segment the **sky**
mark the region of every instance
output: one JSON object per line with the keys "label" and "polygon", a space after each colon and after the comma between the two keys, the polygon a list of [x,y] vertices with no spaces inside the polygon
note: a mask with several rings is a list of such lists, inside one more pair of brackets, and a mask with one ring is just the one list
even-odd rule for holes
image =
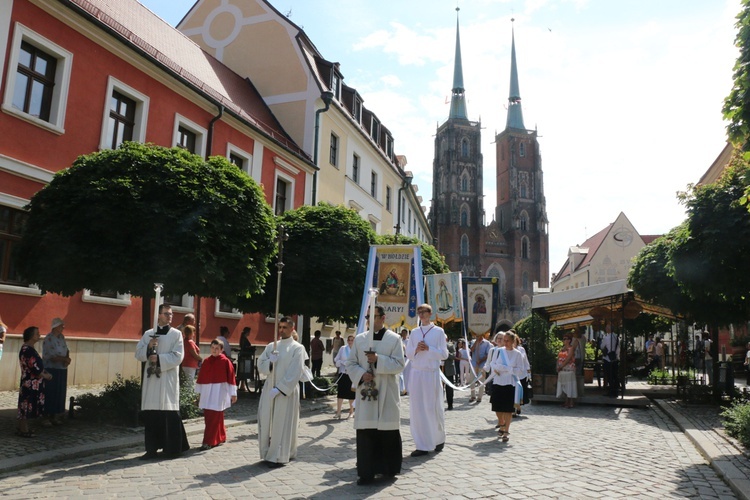
{"label": "sky", "polygon": [[[396,154],[406,156],[424,206],[430,209],[434,137],[437,127],[447,119],[453,76],[457,4],[459,17],[464,81],[469,119],[481,122],[486,224],[492,221],[495,204],[495,134],[505,129],[510,76],[511,29],[515,32],[517,63],[525,127],[539,132],[550,241],[550,271],[555,274],[564,264],[569,247],[580,244],[624,213],[641,235],[664,234],[684,220],[686,215],[675,194],[696,183],[722,150],[726,141],[726,125],[721,114],[722,102],[732,88],[732,70],[737,57],[735,19],[741,8],[739,0],[399,0],[271,0],[272,5],[303,29],[325,59],[339,63],[346,84],[357,89],[365,103],[394,135]],[[194,0],[139,0],[171,25],[176,25],[194,4]]]}

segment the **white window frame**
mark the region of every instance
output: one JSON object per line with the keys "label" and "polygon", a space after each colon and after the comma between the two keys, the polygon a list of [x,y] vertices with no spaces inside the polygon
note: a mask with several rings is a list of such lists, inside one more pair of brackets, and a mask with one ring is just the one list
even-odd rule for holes
{"label": "white window frame", "polygon": [[229,159],[231,154],[241,157],[244,161],[246,167],[241,169],[251,177],[253,177],[253,155],[237,147],[230,143],[228,143],[227,146],[226,158]]}
{"label": "white window frame", "polygon": [[[341,147],[342,142],[339,136],[332,131],[329,142],[329,163],[334,167],[338,169],[340,161]],[[335,143],[335,149],[334,146],[334,141]]]}
{"label": "white window frame", "polygon": [[204,158],[205,157],[207,137],[207,130],[196,123],[177,113],[175,113],[172,144],[173,147],[178,145],[179,135],[179,127],[181,126],[196,134],[196,151],[193,153]]}
{"label": "white window frame", "polygon": [[100,150],[110,149],[111,131],[109,128],[109,122],[111,101],[114,90],[135,101],[136,107],[134,120],[133,137],[133,142],[145,143],[149,107],[150,101],[149,97],[115,78],[111,76],[108,79],[107,88],[105,99],[100,142],[99,146]]}
{"label": "white window frame", "polygon": [[220,311],[220,299],[215,299],[214,316],[218,318],[233,319],[241,319],[244,314],[237,309],[233,308],[231,313]]}
{"label": "white window frame", "polygon": [[[0,293],[5,293],[17,295],[41,296],[41,289],[35,284],[30,284],[25,286],[21,285],[0,284]],[[25,206],[30,202],[28,200],[5,193],[0,193],[0,204],[14,209],[23,210]]]}
{"label": "white window frame", "polygon": [[[6,86],[2,106],[2,110],[23,120],[58,134],[65,134],[64,125],[73,59],[73,54],[65,49],[19,23],[16,22],[10,50],[10,56],[6,73]],[[28,114],[14,107],[12,103],[15,89],[19,55],[21,45],[24,41],[53,56],[57,59],[57,66],[55,74],[55,82],[50,109],[50,121],[45,121]]]}
{"label": "white window frame", "polygon": [[104,297],[93,295],[89,289],[84,289],[81,298],[82,302],[126,307],[131,305],[131,294],[117,294],[117,298]]}
{"label": "white window frame", "polygon": [[273,210],[276,214],[276,195],[278,180],[280,179],[285,182],[289,185],[289,189],[288,194],[286,198],[286,204],[284,208],[284,212],[294,209],[295,180],[293,177],[289,176],[278,170],[277,170],[274,177],[273,206]]}

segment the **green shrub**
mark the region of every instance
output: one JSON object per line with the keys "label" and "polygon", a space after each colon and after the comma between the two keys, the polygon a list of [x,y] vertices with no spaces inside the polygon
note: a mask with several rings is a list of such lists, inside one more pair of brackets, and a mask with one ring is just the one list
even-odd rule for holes
{"label": "green shrub", "polygon": [[193,389],[193,385],[188,383],[188,381],[184,375],[183,371],[179,368],[180,394],[180,412],[182,420],[200,417],[200,410],[198,407],[198,396]]}
{"label": "green shrub", "polygon": [[101,393],[97,395],[90,393],[83,394],[76,399],[80,408],[79,413],[82,418],[102,422],[113,423],[121,425],[137,425],[137,417],[141,401],[141,387],[139,378],[122,379],[124,378],[118,373],[115,380],[109,384],[105,385]]}
{"label": "green shrub", "polygon": [[739,440],[745,448],[750,448],[750,402],[738,402],[733,403],[730,407],[724,410],[721,414],[725,420],[724,424],[726,430],[729,435]]}

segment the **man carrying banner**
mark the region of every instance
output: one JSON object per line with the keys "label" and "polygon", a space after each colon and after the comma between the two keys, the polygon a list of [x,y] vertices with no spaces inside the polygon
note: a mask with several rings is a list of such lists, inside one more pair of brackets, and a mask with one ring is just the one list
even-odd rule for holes
{"label": "man carrying banner", "polygon": [[410,418],[410,429],[417,449],[410,456],[415,457],[426,455],[431,451],[441,452],[445,442],[445,423],[442,385],[440,375],[440,365],[448,356],[446,336],[444,330],[431,322],[432,307],[426,303],[418,306],[417,310],[420,320],[420,326],[412,330],[407,346],[406,353],[412,367],[409,378]]}
{"label": "man carrying banner", "polygon": [[[377,392],[374,398],[362,396],[357,402],[357,408],[354,414],[354,427],[356,431],[358,485],[371,484],[376,474],[382,474],[388,477],[392,477],[401,472],[402,454],[402,443],[399,429],[400,423],[400,400],[398,375],[403,371],[405,363],[400,336],[384,327],[385,313],[383,306],[374,306],[374,318],[368,318],[373,324],[372,343],[369,332],[360,333],[356,337],[346,364],[346,369],[354,388],[359,389],[374,380]],[[358,395],[363,392],[357,389]]]}

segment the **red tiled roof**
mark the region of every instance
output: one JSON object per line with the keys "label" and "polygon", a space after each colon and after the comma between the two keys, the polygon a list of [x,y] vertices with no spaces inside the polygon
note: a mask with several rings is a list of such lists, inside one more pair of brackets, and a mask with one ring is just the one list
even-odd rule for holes
{"label": "red tiled roof", "polygon": [[148,9],[135,0],[69,0],[69,3],[79,8],[127,44],[132,46],[210,99],[224,106],[226,110],[250,124],[299,156],[309,159],[308,155],[297,145],[285,131],[250,81],[241,77]]}
{"label": "red tiled roof", "polygon": [[651,243],[662,236],[664,235],[641,235],[641,237],[645,245],[646,244],[647,245]]}

